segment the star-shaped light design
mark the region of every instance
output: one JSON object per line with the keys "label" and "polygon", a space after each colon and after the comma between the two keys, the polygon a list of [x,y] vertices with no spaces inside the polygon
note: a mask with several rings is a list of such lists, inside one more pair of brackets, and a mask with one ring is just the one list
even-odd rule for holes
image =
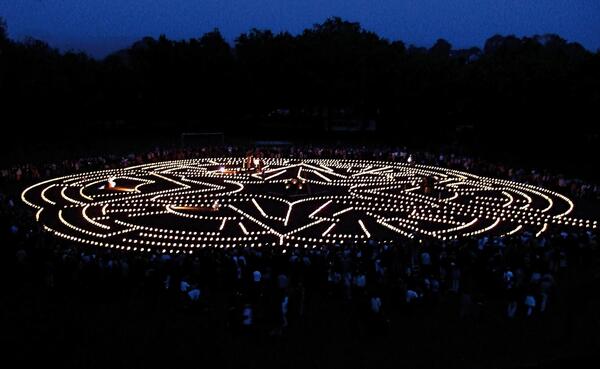
{"label": "star-shaped light design", "polygon": [[[22,200],[37,210],[36,217],[46,230],[60,237],[88,245],[144,252],[155,250],[179,253],[205,247],[294,247],[313,248],[330,244],[357,243],[366,241],[392,243],[405,238],[448,240],[486,234],[505,236],[526,232],[539,236],[552,227],[596,228],[598,222],[570,217],[575,205],[570,199],[556,192],[526,184],[479,176],[455,170],[406,163],[360,160],[316,159],[264,159],[263,172],[242,170],[243,158],[208,158],[165,162],[65,176],[36,184],[23,191]],[[289,186],[292,180],[301,185]]]}

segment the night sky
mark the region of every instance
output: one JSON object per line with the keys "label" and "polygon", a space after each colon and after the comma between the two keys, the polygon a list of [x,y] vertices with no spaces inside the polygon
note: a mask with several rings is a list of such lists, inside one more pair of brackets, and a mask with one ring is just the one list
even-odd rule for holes
{"label": "night sky", "polygon": [[575,41],[595,52],[600,46],[600,0],[292,0],[0,0],[0,16],[7,22],[11,38],[20,40],[27,35],[41,39],[62,50],[72,49],[85,51],[97,57],[127,46],[132,42],[144,36],[157,36],[164,33],[169,38],[177,39],[197,37],[214,28],[219,28],[228,41],[253,27],[278,31],[287,30],[295,34],[331,16],[339,16],[346,20],[360,22],[363,27],[389,39],[398,39],[420,46],[431,46],[437,38],[445,38],[456,47],[481,46],[487,38],[497,33],[521,36],[548,33],[556,33],[570,41]]}

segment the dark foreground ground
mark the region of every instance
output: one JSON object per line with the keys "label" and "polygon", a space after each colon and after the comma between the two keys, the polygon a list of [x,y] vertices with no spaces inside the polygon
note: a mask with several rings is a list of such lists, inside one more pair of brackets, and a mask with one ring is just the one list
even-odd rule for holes
{"label": "dark foreground ground", "polygon": [[[522,317],[509,321],[494,303],[476,302],[467,310],[466,316],[460,318],[458,298],[450,296],[440,305],[425,311],[419,308],[414,311],[389,310],[385,313],[390,323],[381,329],[374,329],[356,308],[340,299],[323,297],[320,292],[308,296],[305,316],[290,319],[290,327],[280,335],[273,335],[260,325],[250,332],[241,331],[231,322],[229,310],[214,306],[189,306],[164,292],[156,293],[120,285],[84,289],[76,286],[55,290],[31,284],[25,274],[14,280],[4,278],[2,285],[0,346],[5,349],[4,361],[27,366],[41,360],[46,366],[103,368],[108,367],[206,367],[376,368],[456,368],[573,367],[582,366],[589,358],[596,361],[600,344],[600,290],[597,270],[565,277],[560,288],[562,296],[556,296],[545,315],[529,318]],[[227,305],[219,296],[213,296],[220,306]]]}

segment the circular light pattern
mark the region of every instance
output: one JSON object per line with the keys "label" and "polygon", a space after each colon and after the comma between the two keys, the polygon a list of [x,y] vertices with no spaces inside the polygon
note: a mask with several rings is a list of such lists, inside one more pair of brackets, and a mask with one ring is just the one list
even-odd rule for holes
{"label": "circular light pattern", "polygon": [[449,240],[486,234],[505,236],[527,231],[539,236],[551,226],[565,226],[586,229],[595,229],[598,222],[568,217],[574,208],[573,202],[561,194],[531,185],[480,176],[450,169],[406,163],[360,160],[314,159],[264,159],[263,172],[243,169],[243,158],[207,158],[163,162],[66,176],[39,183],[22,192],[22,201],[37,210],[36,218],[47,231],[66,239],[89,245],[144,252],[152,250],[173,253],[190,253],[196,248],[263,247],[268,246],[314,248],[332,244],[375,242],[392,243],[402,238]]}

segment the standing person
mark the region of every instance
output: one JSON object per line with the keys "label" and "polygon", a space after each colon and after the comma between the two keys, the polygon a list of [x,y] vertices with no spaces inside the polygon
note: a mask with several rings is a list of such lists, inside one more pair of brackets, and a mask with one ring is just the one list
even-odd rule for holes
{"label": "standing person", "polygon": [[370,302],[371,306],[371,312],[375,315],[379,315],[381,312],[381,308],[382,304],[381,299],[378,295],[373,295],[371,298]]}
{"label": "standing person", "polygon": [[461,272],[458,266],[453,262],[451,264],[452,267],[451,272],[451,291],[455,292],[456,293],[459,291],[460,285]]}
{"label": "standing person", "polygon": [[255,270],[252,274],[252,282],[250,290],[251,298],[256,302],[258,298],[262,295],[262,274],[259,270]]}
{"label": "standing person", "polygon": [[354,285],[356,289],[356,293],[359,298],[361,298],[365,295],[366,291],[366,282],[367,284],[365,272],[359,271],[355,277],[354,278]]}
{"label": "standing person", "polygon": [[287,295],[284,295],[284,296],[281,303],[281,309],[282,325],[282,329],[286,328],[288,325],[288,302],[289,300]]}
{"label": "standing person", "polygon": [[526,316],[528,317],[532,316],[533,313],[536,306],[536,301],[533,293],[529,292],[528,292],[525,297],[524,304],[527,308],[526,312]]}
{"label": "standing person", "polygon": [[518,307],[517,296],[518,296],[517,292],[514,288],[510,288],[505,290],[506,294],[507,304],[507,316],[509,319],[513,319],[516,315],[516,314]]}
{"label": "standing person", "polygon": [[192,303],[196,303],[199,301],[201,294],[201,292],[197,285],[193,284],[194,285],[191,285],[189,290],[187,293],[187,294],[189,298]]}
{"label": "standing person", "polygon": [[540,295],[541,299],[540,306],[540,313],[544,313],[546,309],[549,295],[554,285],[554,279],[550,273],[546,273],[542,278],[540,284]]}
{"label": "standing person", "polygon": [[248,335],[252,334],[254,321],[253,318],[253,310],[251,305],[247,303],[247,304],[244,305],[242,309],[241,324],[242,333]]}
{"label": "standing person", "polygon": [[373,332],[377,334],[382,333],[384,329],[384,325],[385,321],[382,306],[382,301],[379,294],[373,294],[370,300],[370,311],[372,319],[371,320],[371,328]]}

